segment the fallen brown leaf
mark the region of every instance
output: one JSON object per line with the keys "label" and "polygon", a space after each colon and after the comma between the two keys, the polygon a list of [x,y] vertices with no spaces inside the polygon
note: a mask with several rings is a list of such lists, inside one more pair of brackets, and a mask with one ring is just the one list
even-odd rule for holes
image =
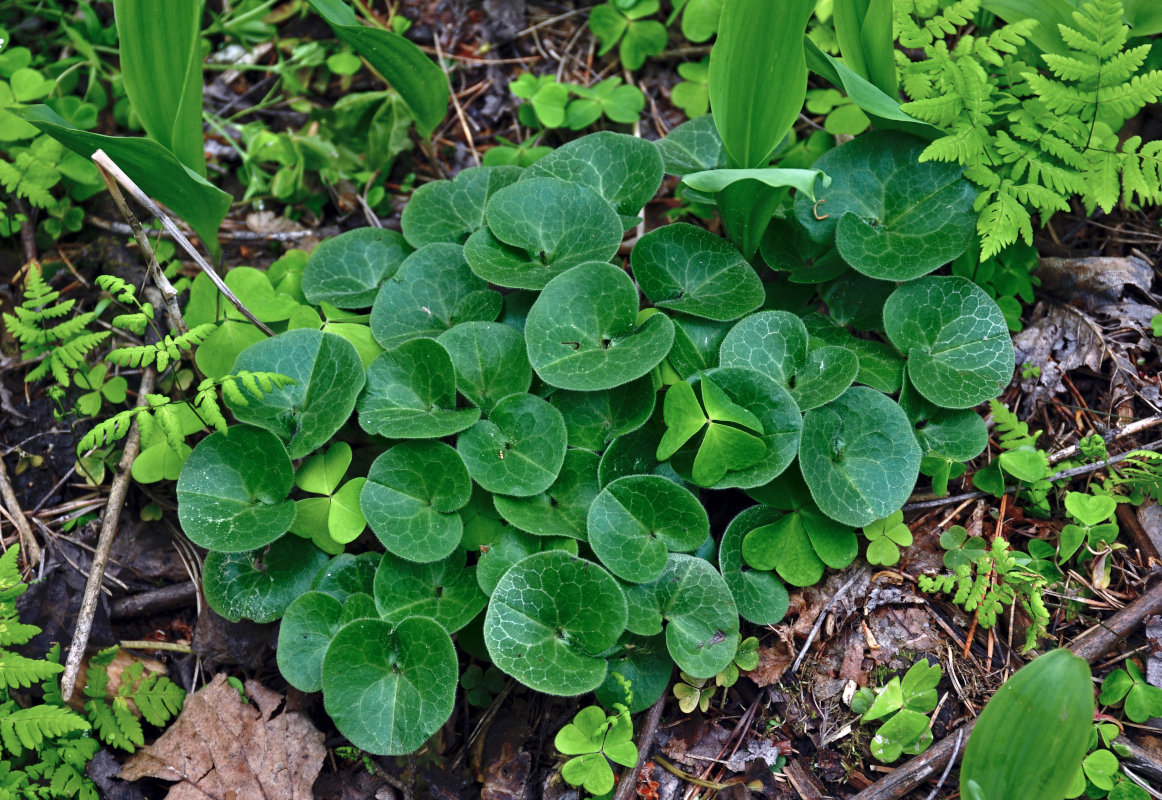
{"label": "fallen brown leaf", "polygon": [[283,701],[281,696],[251,680],[244,684],[254,704],[244,703],[238,691],[229,685],[221,672],[207,686],[187,698],[180,716],[154,744],[141,750],[129,759],[118,777],[131,781],[147,776],[176,782],[165,800],[309,800],[325,754],[322,735],[304,715],[292,711],[273,716]]}

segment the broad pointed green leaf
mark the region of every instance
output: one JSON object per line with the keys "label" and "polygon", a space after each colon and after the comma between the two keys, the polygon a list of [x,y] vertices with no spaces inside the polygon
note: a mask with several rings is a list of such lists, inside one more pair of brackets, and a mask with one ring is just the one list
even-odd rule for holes
{"label": "broad pointed green leaf", "polygon": [[392,438],[440,438],[468,428],[479,419],[479,408],[456,408],[456,377],[451,357],[442,345],[431,339],[421,338],[408,341],[380,355],[367,370],[367,385],[358,402],[359,423],[365,430]]}
{"label": "broad pointed green leaf", "polygon": [[245,618],[264,623],[279,619],[294,600],[308,590],[315,575],[328,562],[328,557],[310,542],[293,535],[282,537],[266,547],[250,551],[237,553],[209,552],[205,558],[203,588],[207,602],[214,611],[232,622]]}
{"label": "broad pointed green leaf", "polygon": [[457,448],[474,480],[490,492],[526,497],[545,491],[556,481],[565,457],[567,434],[563,418],[548,402],[529,394],[512,394],[498,402],[487,419],[481,420],[459,436]]}
{"label": "broad pointed green leaf", "polygon": [[598,469],[599,485],[603,487],[615,479],[628,475],[655,474],[661,466],[656,456],[662,436],[650,423],[638,429],[613,440],[603,454]]}
{"label": "broad pointed green leaf", "polygon": [[656,453],[657,460],[667,460],[681,447],[705,427],[708,420],[691,384],[685,380],[668,387],[663,404],[663,418],[666,425],[666,430],[659,443]]}
{"label": "broad pointed green leaf", "polygon": [[729,323],[716,322],[675,313],[673,318],[675,329],[674,343],[668,356],[668,362],[679,376],[686,380],[698,372],[719,366],[718,355],[720,346],[731,327]]}
{"label": "broad pointed green leaf", "polygon": [[521,174],[521,168],[512,166],[472,167],[460,171],[453,180],[439,180],[422,185],[414,191],[401,216],[401,225],[404,236],[412,247],[419,248],[429,244],[442,242],[462,245],[468,236],[485,226],[485,208],[490,197],[498,190],[516,181]]}
{"label": "broad pointed green leaf", "polygon": [[727,425],[710,423],[693,462],[691,473],[693,481],[700,486],[712,486],[724,479],[729,472],[743,470],[753,466],[762,460],[766,454],[766,445],[759,436]]}
{"label": "broad pointed green leaf", "polygon": [[437,340],[449,353],[455,370],[457,389],[474,405],[480,408],[483,414],[488,415],[499,400],[507,395],[527,392],[531,385],[532,371],[527,358],[525,341],[520,332],[509,326],[496,322],[468,322],[459,324],[439,336]]}
{"label": "broad pointed green leaf", "polygon": [[403,236],[395,231],[379,228],[358,228],[327,239],[316,247],[303,270],[301,288],[307,300],[314,305],[327,302],[344,309],[357,309],[370,307],[375,301],[380,286],[395,274],[408,252]]}

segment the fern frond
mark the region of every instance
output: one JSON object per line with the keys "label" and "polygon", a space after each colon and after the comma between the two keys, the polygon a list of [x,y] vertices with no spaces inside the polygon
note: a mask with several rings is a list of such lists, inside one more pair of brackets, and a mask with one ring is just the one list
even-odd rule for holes
{"label": "fern frond", "polygon": [[13,652],[0,650],[0,689],[9,688],[26,688],[60,673],[64,669],[60,665],[40,660],[31,659]]}
{"label": "fern frond", "polygon": [[109,418],[98,423],[78,442],[77,449],[78,456],[96,447],[100,447],[120,440],[128,434],[134,418],[137,414],[150,411],[144,407],[136,407],[124,410]]}
{"label": "fern frond", "polygon": [[99,276],[95,279],[95,283],[103,290],[108,293],[120,302],[127,303],[136,303],[136,287],[122,279],[112,275],[104,274]]}
{"label": "fern frond", "polygon": [[998,435],[998,442],[1003,450],[1010,450],[1036,446],[1036,441],[1042,432],[1031,433],[1026,422],[1021,421],[1016,414],[994,399],[989,402],[990,410],[993,418],[995,431]]}
{"label": "fern frond", "polygon": [[58,738],[76,731],[88,730],[91,726],[83,717],[67,708],[45,705],[39,705],[21,709],[0,717],[0,738],[5,748],[18,757],[22,754],[23,749],[34,750],[40,747],[46,739]]}
{"label": "fern frond", "polygon": [[205,323],[177,336],[167,335],[161,341],[148,345],[120,348],[109,353],[106,360],[112,363],[129,367],[140,367],[155,364],[158,371],[164,371],[170,364],[179,361],[183,353],[202,343],[217,327],[216,323]]}
{"label": "fern frond", "polygon": [[17,561],[19,545],[10,548],[0,555],[0,611],[7,610],[8,604],[11,604],[11,613],[15,613],[15,599],[25,591],[27,587],[22,581]]}
{"label": "fern frond", "polygon": [[1143,146],[1141,136],[1134,136],[1127,139],[1122,145],[1119,157],[1119,166],[1122,177],[1122,201],[1128,205],[1162,203],[1162,140],[1150,142]]}
{"label": "fern frond", "polygon": [[115,327],[122,328],[130,331],[138,335],[142,335],[152,317],[144,313],[139,312],[134,314],[117,315],[111,320],[111,324]]}
{"label": "fern frond", "polygon": [[1019,237],[1028,244],[1032,245],[1033,233],[1030,214],[1013,193],[1011,184],[1007,181],[994,192],[980,195],[977,199],[986,198],[986,204],[981,208],[977,223],[977,231],[981,238],[981,257],[982,261],[992,257],[1017,241]]}
{"label": "fern frond", "polygon": [[159,727],[164,725],[181,711],[185,696],[185,691],[168,678],[157,673],[150,673],[133,684],[127,694],[144,718],[151,724]]}

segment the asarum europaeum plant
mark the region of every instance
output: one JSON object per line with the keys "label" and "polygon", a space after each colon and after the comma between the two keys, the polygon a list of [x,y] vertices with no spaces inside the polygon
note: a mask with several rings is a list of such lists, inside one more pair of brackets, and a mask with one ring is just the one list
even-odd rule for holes
{"label": "asarum europaeum plant", "polygon": [[[867,135],[830,151],[816,163],[832,180],[812,197],[800,191],[792,215],[775,221],[760,250],[772,273],[705,229],[677,222],[642,235],[625,266],[617,251],[664,177],[721,166],[722,146],[706,117],[681,127],[657,145],[628,135],[597,133],[567,144],[528,168],[476,168],[417,189],[402,217],[403,233],[358,229],[320,244],[301,272],[301,298],[354,326],[368,324],[374,341],[307,328],[289,330],[243,349],[232,368],[286,374],[296,384],[232,409],[238,424],[202,439],[184,465],[177,488],[181,523],[192,541],[210,550],[205,567],[206,594],[214,608],[231,619],[282,620],[277,661],[290,684],[322,693],[341,733],[370,753],[399,754],[415,750],[447,720],[453,709],[459,667],[452,637],[534,690],[561,695],[614,693],[610,672],[630,678],[636,710],[650,705],[665,688],[673,663],[693,678],[710,678],[729,666],[739,644],[740,616],[758,625],[778,622],[788,608],[785,585],[806,586],[858,556],[857,528],[889,516],[908,498],[924,461],[972,459],[985,445],[984,424],[970,408],[1000,393],[1015,363],[1003,313],[984,292],[963,278],[927,276],[966,249],[973,234],[972,189],[952,166],[916,161],[923,143],[898,135]],[[743,489],[755,500],[714,541],[707,509],[715,489]],[[342,553],[363,531],[363,519],[386,552]],[[802,301],[818,290],[831,314],[807,313]],[[351,464],[363,461],[365,476],[342,482]]]}

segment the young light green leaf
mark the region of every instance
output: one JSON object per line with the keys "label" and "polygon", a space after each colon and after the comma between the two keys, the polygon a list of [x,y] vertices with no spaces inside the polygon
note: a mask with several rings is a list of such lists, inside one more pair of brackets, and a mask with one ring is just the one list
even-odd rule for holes
{"label": "young light green leaf", "polygon": [[671,554],[664,571],[655,584],[655,592],[667,623],[665,631],[668,650],[680,669],[697,678],[711,678],[729,665],[735,654],[740,640],[738,612],[730,591],[721,575],[705,560],[686,554]]}
{"label": "young light green leaf", "polygon": [[570,696],[594,690],[606,677],[606,661],[598,655],[614,644],[625,627],[627,616],[625,597],[614,578],[597,565],[559,550],[531,555],[509,569],[494,589],[485,618],[485,640],[493,663],[537,692]]}
{"label": "young light green leaf", "polygon": [[457,389],[486,415],[491,412],[497,401],[510,394],[527,392],[531,385],[532,371],[527,358],[525,341],[520,332],[509,326],[498,322],[468,322],[459,324],[439,336],[436,340],[449,352],[455,371]]}
{"label": "young light green leaf", "polygon": [[632,278],[612,264],[596,262],[577,266],[549,282],[528,313],[525,330],[529,359],[538,376],[550,385],[569,390],[592,391],[612,388],[643,376],[664,359],[674,341],[673,325],[665,314],[655,313],[639,325],[637,321],[638,299]]}
{"label": "young light green leaf", "polygon": [[673,385],[667,389],[663,405],[663,419],[666,425],[666,430],[659,443],[656,452],[656,458],[661,461],[667,460],[706,426],[709,421],[695,393],[693,386],[688,381],[682,381]]}
{"label": "young light green leaf", "polygon": [[460,245],[473,233],[485,226],[485,207],[493,193],[515,182],[521,174],[521,168],[510,166],[472,167],[460,171],[453,180],[433,181],[416,188],[400,217],[404,237],[411,246],[417,249],[432,243],[448,243]]}
{"label": "young light green leaf", "polygon": [[326,452],[313,455],[303,461],[295,475],[295,485],[302,490],[315,494],[330,495],[338,488],[351,463],[352,453],[350,445],[345,442],[336,442]]}
{"label": "young light green leaf", "polygon": [[365,430],[392,438],[439,438],[464,430],[479,419],[480,411],[475,408],[457,409],[456,404],[456,379],[452,360],[446,349],[434,339],[420,338],[410,340],[380,355],[367,370],[367,386],[358,401],[359,423]]}
{"label": "young light green leaf", "polygon": [[450,634],[460,630],[485,608],[487,599],[477,583],[474,567],[466,567],[466,553],[458,548],[445,559],[427,564],[417,564],[385,555],[375,576],[374,596],[379,615],[388,623],[397,623],[411,616],[421,616],[435,620]]}
{"label": "young light green leaf", "polygon": [[214,551],[207,554],[203,570],[204,577],[203,588],[207,602],[214,611],[232,622],[245,618],[264,623],[279,619],[291,603],[310,588],[313,579],[329,558],[310,542],[293,535],[282,537],[267,547],[240,553],[225,553]]}
{"label": "young light green leaf", "polygon": [[586,521],[590,506],[599,491],[597,480],[599,457],[587,450],[569,449],[556,480],[545,492],[527,497],[492,496],[496,509],[509,523],[522,530],[540,536],[568,537],[584,540],[586,536]]}
{"label": "young light green leaf", "polygon": [[370,307],[374,302],[381,285],[395,274],[408,252],[402,234],[383,228],[359,228],[328,238],[316,247],[303,270],[301,288],[307,300],[314,305],[327,302],[344,309],[357,309]]}
{"label": "young light green leaf", "polygon": [[777,521],[782,515],[778,510],[763,506],[754,506],[744,510],[731,521],[723,535],[719,548],[718,561],[720,571],[734,599],[742,617],[757,625],[772,625],[782,620],[788,610],[789,598],[785,585],[771,571],[752,569],[744,561],[742,550],[744,538],[749,532]]}
{"label": "young light green leaf", "polygon": [[473,479],[489,492],[527,498],[546,490],[556,481],[565,457],[567,434],[562,415],[545,400],[530,394],[512,394],[498,402],[487,419],[479,421],[459,436],[457,447]]}

